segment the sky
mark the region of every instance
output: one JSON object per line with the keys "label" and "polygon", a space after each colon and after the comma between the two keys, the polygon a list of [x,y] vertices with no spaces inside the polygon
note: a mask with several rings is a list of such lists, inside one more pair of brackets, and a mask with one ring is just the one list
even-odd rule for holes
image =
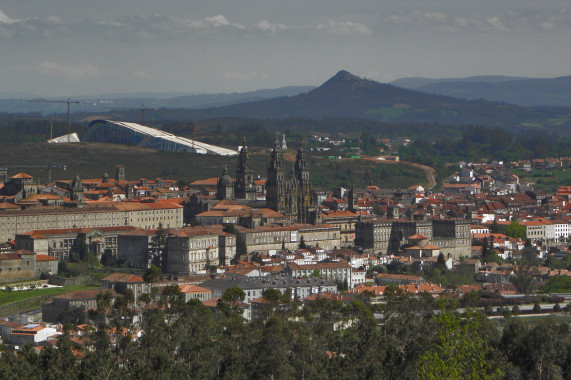
{"label": "sky", "polygon": [[463,77],[477,75],[508,75],[532,77],[553,77],[571,74],[571,9],[568,0],[328,0],[106,0],[88,1],[66,0],[3,0],[0,4],[0,94],[28,93],[40,96],[64,97],[78,95],[145,92],[216,93],[240,92],[294,85],[319,85],[342,69],[381,82],[415,76],[438,78]]}

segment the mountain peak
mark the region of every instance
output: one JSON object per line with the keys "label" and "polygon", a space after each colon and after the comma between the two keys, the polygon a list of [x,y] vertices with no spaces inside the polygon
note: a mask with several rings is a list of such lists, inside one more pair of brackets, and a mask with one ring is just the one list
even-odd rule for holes
{"label": "mountain peak", "polygon": [[335,74],[329,81],[357,81],[361,79],[357,76],[345,70],[341,70]]}

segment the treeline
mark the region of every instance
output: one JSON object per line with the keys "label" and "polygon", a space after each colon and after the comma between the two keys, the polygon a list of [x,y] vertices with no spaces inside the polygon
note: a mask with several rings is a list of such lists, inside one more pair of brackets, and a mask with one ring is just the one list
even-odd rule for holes
{"label": "treeline", "polygon": [[526,159],[571,156],[571,139],[549,134],[542,131],[530,130],[515,132],[500,128],[491,128],[483,126],[470,126],[465,129],[459,139],[444,137],[434,142],[426,139],[416,139],[411,145],[399,147],[399,154],[402,159],[418,162],[434,166],[439,162],[456,162],[461,160],[468,161],[491,160],[516,161]]}
{"label": "treeline", "polygon": [[[239,290],[222,299],[214,313],[196,300],[184,304],[175,290],[168,287],[163,293],[158,308],[146,309],[141,337],[133,340],[133,296],[120,297],[113,305],[108,297],[99,297],[97,310],[92,313],[108,313],[109,321],[80,339],[85,345],[79,346],[71,337],[72,325],[64,325],[66,333],[59,337],[57,347],[46,347],[38,354],[28,345],[17,354],[7,349],[0,356],[0,378],[53,379],[118,379],[127,378],[150,379],[321,379],[325,378],[338,379],[461,379],[558,379],[571,378],[571,335],[568,323],[557,324],[548,318],[531,325],[509,317],[502,332],[482,314],[469,311],[465,316],[456,313],[450,300],[435,301],[429,294],[412,297],[394,290],[388,291],[386,305],[371,305],[366,297],[343,305],[339,300],[331,301],[321,298],[301,309],[279,294],[266,297],[266,308],[261,311],[262,318],[246,324],[238,315],[239,309],[234,301],[240,300]],[[441,310],[437,315],[432,312],[435,307]]]}
{"label": "treeline", "polygon": [[[0,136],[1,134],[0,144],[11,144],[37,142],[44,142],[50,139],[50,133],[55,138],[67,134],[67,122],[63,121],[54,120],[50,122],[49,117],[43,118],[41,116],[35,115],[28,119],[27,116],[10,115],[6,114],[0,114]],[[83,134],[86,128],[83,124],[73,124],[70,128],[72,132],[76,132],[80,136]]]}

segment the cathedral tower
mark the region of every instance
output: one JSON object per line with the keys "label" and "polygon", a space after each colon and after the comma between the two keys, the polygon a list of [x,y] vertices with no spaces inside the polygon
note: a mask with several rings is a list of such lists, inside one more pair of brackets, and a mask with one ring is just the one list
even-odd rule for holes
{"label": "cathedral tower", "polygon": [[217,199],[221,200],[228,199],[233,199],[234,193],[234,185],[232,179],[228,174],[227,166],[225,164],[222,175],[218,180],[217,185]]}
{"label": "cathedral tower", "polygon": [[303,144],[300,140],[300,144],[297,152],[296,161],[294,167],[294,173],[298,186],[298,197],[297,201],[298,205],[297,209],[298,217],[298,222],[303,223],[309,223],[309,210],[311,206],[311,180],[309,171],[309,167],[305,158]]}
{"label": "cathedral tower", "polygon": [[248,146],[247,148],[245,137],[244,136],[243,145],[239,154],[238,168],[236,171],[235,198],[237,199],[256,200],[256,189],[254,183],[253,169],[250,167]]}
{"label": "cathedral tower", "polygon": [[279,144],[276,138],[273,149],[270,163],[267,170],[266,195],[266,199],[267,207],[273,210],[281,213],[285,213],[285,181],[284,168],[281,159],[281,153],[279,149]]}
{"label": "cathedral tower", "polygon": [[83,202],[84,198],[84,190],[79,176],[76,172],[76,174],[73,180],[72,180],[70,192],[70,200],[73,201]]}

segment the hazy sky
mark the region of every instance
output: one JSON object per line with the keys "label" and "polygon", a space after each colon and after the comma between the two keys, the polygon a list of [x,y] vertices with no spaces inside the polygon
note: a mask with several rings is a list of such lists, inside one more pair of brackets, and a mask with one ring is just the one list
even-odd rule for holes
{"label": "hazy sky", "polygon": [[384,82],[408,76],[451,77],[493,74],[543,77],[571,75],[571,5],[568,0],[394,0],[153,0],[3,0],[0,4],[0,92],[28,92],[45,96],[58,96],[141,91],[206,93],[244,91],[293,85],[319,85],[341,69]]}

